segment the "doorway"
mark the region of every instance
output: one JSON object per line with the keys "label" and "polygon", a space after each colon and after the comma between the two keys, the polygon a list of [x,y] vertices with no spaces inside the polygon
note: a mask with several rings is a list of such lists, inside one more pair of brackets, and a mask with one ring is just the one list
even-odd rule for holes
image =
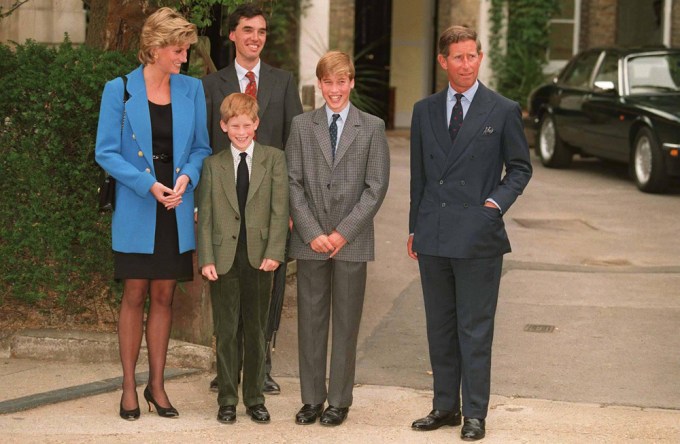
{"label": "doorway", "polygon": [[356,80],[352,101],[361,109],[377,116],[389,123],[389,112],[393,105],[394,99],[390,100],[390,57],[392,22],[392,0],[367,0],[356,3],[355,14],[354,60],[356,71]]}
{"label": "doorway", "polygon": [[664,13],[665,9],[664,0],[619,0],[617,14],[617,32],[616,41],[617,45],[624,47],[649,46],[662,46],[664,39]]}

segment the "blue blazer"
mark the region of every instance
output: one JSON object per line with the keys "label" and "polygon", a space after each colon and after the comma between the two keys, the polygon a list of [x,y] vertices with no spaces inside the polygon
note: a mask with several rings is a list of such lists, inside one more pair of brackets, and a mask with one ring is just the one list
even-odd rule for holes
{"label": "blue blazer", "polygon": [[[155,237],[157,201],[150,192],[150,188],[156,181],[152,152],[152,137],[150,116],[142,65],[128,74],[127,89],[130,96],[125,108],[126,115],[121,134],[121,121],[123,114],[123,83],[120,77],[106,83],[103,94],[99,119],[95,151],[95,159],[100,166],[116,179],[116,199],[112,222],[112,247],[115,252],[153,254]],[[181,175],[187,175],[191,180],[176,211],[180,253],[195,249],[194,218],[194,192],[199,181],[203,159],[211,154],[206,123],[206,106],[204,92],[200,80],[182,75],[172,75],[170,81],[173,124],[173,147],[174,181]]]}
{"label": "blue blazer", "polygon": [[428,255],[461,259],[497,257],[511,250],[501,213],[496,209],[484,207],[485,200],[489,198],[494,200],[505,214],[525,188],[532,174],[529,149],[524,135],[520,108],[518,104],[490,90],[480,82],[461,129],[452,146],[448,131],[446,117],[447,88],[414,104],[411,131],[411,179],[409,232],[414,233],[413,250]]}

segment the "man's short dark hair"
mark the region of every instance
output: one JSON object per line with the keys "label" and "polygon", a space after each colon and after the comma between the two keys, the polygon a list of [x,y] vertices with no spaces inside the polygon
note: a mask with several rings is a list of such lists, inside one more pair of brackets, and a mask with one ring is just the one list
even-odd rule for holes
{"label": "man's short dark hair", "polygon": [[239,23],[241,18],[248,18],[248,19],[259,16],[262,16],[265,21],[265,24],[267,24],[267,20],[262,9],[254,4],[252,3],[245,3],[240,5],[229,15],[228,22],[229,32],[235,31]]}
{"label": "man's short dark hair", "polygon": [[447,58],[449,54],[449,48],[451,44],[470,40],[475,42],[477,47],[477,53],[481,52],[481,44],[476,33],[473,29],[462,26],[454,25],[445,30],[440,36],[438,44],[439,54]]}

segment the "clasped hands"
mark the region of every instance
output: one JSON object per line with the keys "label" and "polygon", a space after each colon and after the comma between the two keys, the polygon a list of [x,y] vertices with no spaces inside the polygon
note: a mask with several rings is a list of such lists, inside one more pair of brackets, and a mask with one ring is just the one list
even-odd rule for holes
{"label": "clasped hands", "polygon": [[329,258],[332,258],[346,245],[347,241],[341,234],[334,230],[330,235],[321,235],[311,241],[310,246],[316,253],[327,253],[331,252]]}
{"label": "clasped hands", "polygon": [[182,203],[182,197],[190,180],[188,176],[183,174],[178,177],[173,189],[168,188],[159,182],[154,183],[150,190],[155,199],[159,202],[164,205],[167,210],[174,209]]}

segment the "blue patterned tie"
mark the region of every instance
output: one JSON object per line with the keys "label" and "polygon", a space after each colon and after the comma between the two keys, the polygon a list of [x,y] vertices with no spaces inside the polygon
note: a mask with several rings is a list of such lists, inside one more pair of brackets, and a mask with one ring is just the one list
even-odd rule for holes
{"label": "blue patterned tie", "polygon": [[339,114],[332,114],[332,122],[329,127],[330,138],[331,142],[333,159],[335,158],[336,149],[338,132],[337,121],[340,116]]}
{"label": "blue patterned tie", "polygon": [[456,103],[452,110],[451,117],[449,125],[449,134],[451,139],[452,145],[463,123],[463,111],[461,102],[462,94],[458,93],[455,95],[456,99]]}

